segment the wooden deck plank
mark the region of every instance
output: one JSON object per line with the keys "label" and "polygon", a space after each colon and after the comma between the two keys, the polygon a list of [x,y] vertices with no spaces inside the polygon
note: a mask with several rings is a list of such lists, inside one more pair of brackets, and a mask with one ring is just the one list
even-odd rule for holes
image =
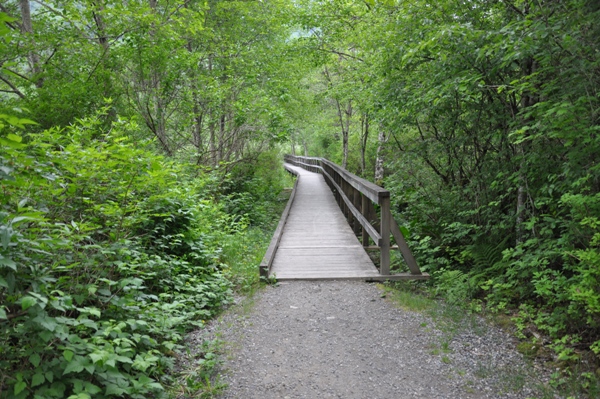
{"label": "wooden deck plank", "polygon": [[368,279],[379,278],[380,274],[358,240],[336,203],[333,195],[322,176],[290,165],[285,165],[296,170],[299,176],[295,198],[289,213],[271,269],[271,275],[279,280],[298,279]]}

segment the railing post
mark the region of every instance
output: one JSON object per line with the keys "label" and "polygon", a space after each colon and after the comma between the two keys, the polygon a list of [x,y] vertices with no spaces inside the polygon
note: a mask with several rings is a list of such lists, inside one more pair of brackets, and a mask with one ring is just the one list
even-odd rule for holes
{"label": "railing post", "polygon": [[380,248],[381,252],[380,257],[380,275],[390,275],[390,219],[391,215],[390,210],[390,203],[389,192],[388,195],[379,197],[380,211],[380,231],[381,239]]}
{"label": "railing post", "polygon": [[[362,213],[361,194],[358,190],[351,186],[352,194],[352,201],[354,206]],[[360,226],[361,228],[359,221],[353,219],[353,229],[356,236],[360,233]]]}
{"label": "railing post", "polygon": [[[361,213],[367,220],[370,224],[370,217],[371,219],[369,208],[368,208],[370,200],[364,195],[361,195]],[[362,245],[366,247],[367,246],[369,245],[369,236],[367,231],[363,226],[362,231]]]}

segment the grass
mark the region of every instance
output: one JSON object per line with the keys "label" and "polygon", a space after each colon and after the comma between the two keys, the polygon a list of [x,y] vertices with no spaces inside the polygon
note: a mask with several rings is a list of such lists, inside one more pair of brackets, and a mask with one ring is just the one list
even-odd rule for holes
{"label": "grass", "polygon": [[176,381],[171,388],[170,393],[170,397],[181,398],[189,398],[206,399],[215,398],[222,393],[226,386],[220,379],[219,370],[221,362],[218,352],[221,350],[221,342],[217,340],[206,341],[192,353],[191,351],[187,353],[187,360],[192,363],[184,368],[177,376]]}
{"label": "grass", "polygon": [[422,312],[434,309],[436,304],[434,300],[424,295],[415,295],[415,288],[409,283],[403,282],[399,282],[394,284],[378,284],[377,286],[384,292],[384,296],[389,299],[402,309],[417,312]]}
{"label": "grass", "polygon": [[[422,313],[427,315],[436,321],[436,327],[451,336],[467,327],[471,328],[477,335],[483,335],[486,331],[486,326],[478,322],[476,315],[458,306],[449,305],[442,301],[433,297],[425,287],[423,281],[401,281],[392,283],[378,284],[378,287],[383,291],[385,296],[391,300],[395,305],[405,310]],[[423,322],[421,326],[425,327],[427,323]]]}

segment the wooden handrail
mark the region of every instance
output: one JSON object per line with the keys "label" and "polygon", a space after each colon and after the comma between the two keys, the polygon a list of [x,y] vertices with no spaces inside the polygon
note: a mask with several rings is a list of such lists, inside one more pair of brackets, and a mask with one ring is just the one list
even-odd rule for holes
{"label": "wooden handrail", "polygon": [[[369,244],[369,237],[374,241],[376,248],[380,248],[380,275],[390,275],[390,251],[391,247],[390,236],[393,237],[412,275],[419,276],[425,276],[421,271],[397,223],[392,217],[390,209],[390,192],[342,168],[338,165],[324,158],[284,155],[285,162],[322,175],[333,192],[338,204],[357,235],[362,231],[362,238],[363,246],[372,248]],[[379,218],[377,218],[374,204],[379,205]]]}

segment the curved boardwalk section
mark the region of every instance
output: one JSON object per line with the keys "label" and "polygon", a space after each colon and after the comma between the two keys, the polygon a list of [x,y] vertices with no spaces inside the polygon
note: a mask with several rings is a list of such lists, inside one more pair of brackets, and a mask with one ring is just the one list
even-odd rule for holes
{"label": "curved boardwalk section", "polygon": [[288,164],[287,167],[296,171],[299,179],[295,198],[285,225],[279,246],[274,258],[270,274],[279,280],[344,279],[366,279],[378,277],[379,273],[353,232],[339,208],[332,193],[322,176]]}

